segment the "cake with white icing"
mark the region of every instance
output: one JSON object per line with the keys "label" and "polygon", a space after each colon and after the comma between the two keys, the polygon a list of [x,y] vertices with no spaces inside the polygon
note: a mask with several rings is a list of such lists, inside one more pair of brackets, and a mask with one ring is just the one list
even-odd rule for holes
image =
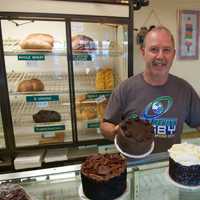
{"label": "cake with white icing", "polygon": [[183,185],[190,186],[200,186],[200,146],[195,145],[191,144],[184,143],[180,144],[175,144],[168,150],[169,152],[169,175],[174,181]]}

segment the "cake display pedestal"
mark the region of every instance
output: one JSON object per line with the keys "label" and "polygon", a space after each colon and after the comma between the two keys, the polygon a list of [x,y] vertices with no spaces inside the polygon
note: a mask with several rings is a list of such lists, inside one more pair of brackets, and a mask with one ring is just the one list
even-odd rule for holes
{"label": "cake display pedestal", "polygon": [[123,151],[122,150],[117,143],[117,137],[114,138],[114,143],[118,151],[124,155],[125,156],[130,158],[134,158],[138,159],[143,158],[147,156],[153,152],[154,148],[154,140],[152,143],[151,147],[148,152],[144,153],[145,154],[137,155],[129,154]]}
{"label": "cake display pedestal", "polygon": [[[113,200],[129,200],[129,198],[130,194],[129,196],[130,190],[130,184],[128,180],[127,183],[127,187],[125,191],[122,195],[115,199]],[[80,199],[83,200],[90,200],[90,199],[86,197],[83,191],[82,184],[80,184],[78,191]]]}
{"label": "cake display pedestal", "polygon": [[165,174],[166,180],[175,186],[181,189],[192,190],[200,190],[200,185],[196,186],[189,186],[181,184],[172,179],[169,174],[169,169],[167,168],[165,172]]}

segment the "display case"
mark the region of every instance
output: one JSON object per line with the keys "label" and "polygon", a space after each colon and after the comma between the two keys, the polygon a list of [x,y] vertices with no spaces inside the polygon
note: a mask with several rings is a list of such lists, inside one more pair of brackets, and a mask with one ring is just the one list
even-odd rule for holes
{"label": "display case", "polygon": [[[54,21],[2,20],[2,38],[4,42],[4,55],[12,120],[16,147],[21,147],[45,144],[73,142],[72,123],[71,119],[72,115],[70,106],[74,102],[70,101],[70,86],[74,85],[75,97],[75,102],[77,133],[76,141],[102,139],[99,129],[99,123],[102,119],[107,102],[113,88],[122,80],[128,77],[127,54],[127,25],[123,24],[105,23],[71,22],[71,26],[73,69],[68,70],[67,53],[67,46],[65,22]],[[54,41],[52,49],[34,48],[34,44],[30,44],[30,47],[24,47],[22,43],[26,40],[35,43],[34,39],[23,39],[27,37],[37,37],[31,33],[37,34],[38,32],[44,34],[50,34]]]}
{"label": "display case", "polygon": [[[111,143],[104,139],[100,132],[99,126],[104,114],[108,99],[113,89],[123,80],[132,74],[132,67],[133,59],[130,52],[132,52],[132,23],[131,17],[94,16],[42,13],[0,12],[1,24],[0,30],[1,48],[0,60],[2,68],[1,71],[1,86],[4,93],[2,103],[3,123],[5,126],[5,132],[6,138],[9,138],[8,147],[11,158],[13,161],[13,169],[18,170],[29,168],[47,167],[54,165],[73,162],[83,158],[90,154],[100,152],[106,152],[103,146]],[[36,160],[36,163],[21,164],[26,157],[29,160]],[[111,151],[115,151],[111,145]]]}

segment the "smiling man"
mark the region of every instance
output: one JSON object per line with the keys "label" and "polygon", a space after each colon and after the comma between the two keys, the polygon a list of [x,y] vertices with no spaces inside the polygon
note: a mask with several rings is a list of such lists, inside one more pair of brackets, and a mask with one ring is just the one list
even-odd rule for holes
{"label": "smiling man", "polygon": [[116,88],[114,90],[109,100],[103,121],[101,124],[101,130],[103,135],[108,139],[113,140],[117,131],[119,123],[124,119],[130,118],[133,114],[138,116],[142,119],[147,120],[154,126],[155,146],[154,152],[160,152],[167,151],[174,143],[180,143],[180,140],[184,122],[188,124],[189,126],[200,130],[200,98],[189,83],[182,79],[169,73],[171,67],[175,56],[175,44],[173,36],[167,28],[162,26],[158,26],[147,33],[144,41],[144,45],[141,50],[145,63],[145,69],[143,73],[131,77],[124,81]]}

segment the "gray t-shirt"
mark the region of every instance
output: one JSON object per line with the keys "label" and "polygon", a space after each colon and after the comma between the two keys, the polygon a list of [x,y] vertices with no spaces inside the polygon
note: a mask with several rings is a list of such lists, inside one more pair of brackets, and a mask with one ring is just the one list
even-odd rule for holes
{"label": "gray t-shirt", "polygon": [[184,80],[173,75],[169,74],[168,80],[165,85],[159,86],[152,86],[145,82],[142,74],[138,74],[138,75],[130,77],[130,78],[122,82],[118,87],[114,89],[108,103],[104,118],[104,122],[105,121],[117,124],[124,119],[129,118],[132,114],[136,114],[142,119],[150,121],[154,127],[155,141],[155,145],[154,152],[161,152],[165,151],[170,148],[172,144],[176,143],[180,143],[180,135],[182,132],[183,127],[183,123],[186,122],[189,126],[194,128],[200,125],[200,98],[190,84]]}

